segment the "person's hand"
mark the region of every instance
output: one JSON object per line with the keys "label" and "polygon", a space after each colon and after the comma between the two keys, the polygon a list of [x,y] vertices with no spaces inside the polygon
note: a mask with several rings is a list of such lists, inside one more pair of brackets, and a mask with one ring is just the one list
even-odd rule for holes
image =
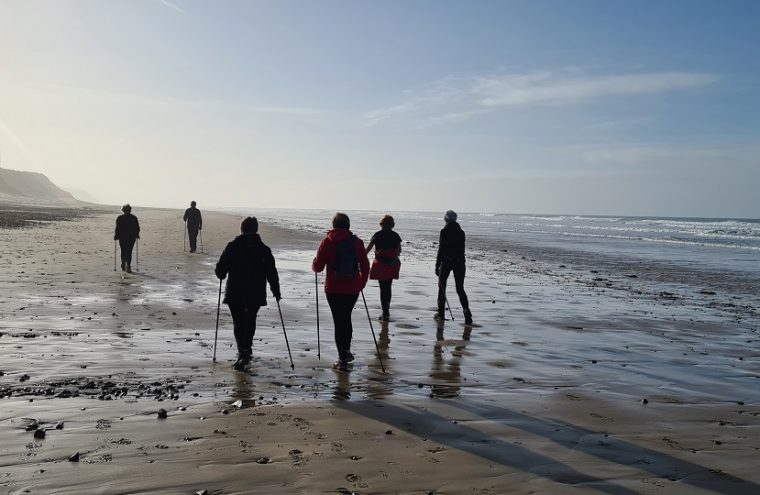
{"label": "person's hand", "polygon": [[116,236],[114,236],[114,241],[118,240],[118,237]]}
{"label": "person's hand", "polygon": [[274,295],[275,299],[275,300],[279,302],[282,298],[280,293]]}
{"label": "person's hand", "polygon": [[199,226],[198,230],[200,230],[198,231],[202,230],[202,227]]}
{"label": "person's hand", "polygon": [[435,269],[435,274],[436,276],[440,276],[440,269],[441,268],[437,267]]}

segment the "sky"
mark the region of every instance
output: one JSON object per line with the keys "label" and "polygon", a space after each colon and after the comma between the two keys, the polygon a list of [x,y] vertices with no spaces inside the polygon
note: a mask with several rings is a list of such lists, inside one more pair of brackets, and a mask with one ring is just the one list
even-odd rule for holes
{"label": "sky", "polygon": [[0,0],[0,167],[40,172],[62,187],[83,190],[102,203],[183,208],[193,199],[201,207],[319,208],[341,210],[438,211],[727,217],[760,218],[760,2],[733,0],[582,0],[468,1],[430,0],[219,1],[191,0]]}

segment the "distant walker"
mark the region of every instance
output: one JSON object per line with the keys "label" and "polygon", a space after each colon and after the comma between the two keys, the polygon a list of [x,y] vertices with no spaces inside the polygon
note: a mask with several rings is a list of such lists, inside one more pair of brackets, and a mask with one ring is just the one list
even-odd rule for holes
{"label": "distant walker", "polygon": [[117,217],[114,236],[114,240],[118,240],[120,245],[121,255],[121,270],[131,273],[131,269],[132,253],[135,242],[140,236],[140,227],[137,217],[131,213],[131,205],[125,204],[121,210],[123,214]]}
{"label": "distant walker", "polygon": [[438,278],[438,291],[436,319],[445,320],[445,313],[446,297],[445,293],[448,275],[453,271],[455,282],[456,291],[463,309],[466,325],[472,325],[472,315],[469,308],[468,298],[464,288],[464,282],[466,269],[465,262],[465,234],[457,221],[457,214],[449,209],[444,215],[445,226],[440,232],[439,243],[435,269],[435,273]]}
{"label": "distant walker", "polygon": [[190,252],[195,254],[197,247],[197,240],[198,234],[202,229],[202,216],[200,210],[196,208],[196,201],[191,201],[190,207],[185,212],[183,218],[186,224],[190,247]]}

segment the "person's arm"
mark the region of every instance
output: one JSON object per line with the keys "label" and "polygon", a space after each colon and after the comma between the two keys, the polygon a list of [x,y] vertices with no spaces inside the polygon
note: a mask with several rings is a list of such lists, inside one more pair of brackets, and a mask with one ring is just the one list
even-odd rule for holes
{"label": "person's arm", "polygon": [[363,242],[357,236],[356,240],[357,244],[357,252],[359,259],[359,273],[361,281],[361,285],[362,289],[366,286],[369,276],[370,267],[367,255],[367,251],[365,250]]}
{"label": "person's arm", "polygon": [[223,251],[218,262],[217,263],[215,269],[215,273],[218,279],[222,280],[225,279],[229,271],[230,265],[230,259],[229,244]]}
{"label": "person's arm", "polygon": [[185,210],[185,212],[183,216],[183,221],[187,222],[189,214],[188,216],[188,210]]}
{"label": "person's arm", "polygon": [[118,217],[115,224],[114,236],[114,240],[118,240],[119,236],[119,222]]}
{"label": "person's arm", "polygon": [[141,238],[140,237],[140,230],[139,221],[136,216],[135,218],[136,236],[137,239]]}
{"label": "person's arm", "polygon": [[369,254],[374,246],[376,241],[377,234],[378,233],[374,234],[370,240],[368,245],[367,245],[365,253],[368,254]]}
{"label": "person's arm", "polygon": [[267,280],[269,284],[271,292],[277,301],[281,300],[281,295],[278,272],[276,268],[275,260],[270,249],[267,255]]}
{"label": "person's arm", "polygon": [[444,239],[444,234],[442,229],[439,238],[438,248],[435,269],[435,273],[437,277],[440,273],[440,268],[442,261],[442,250]]}
{"label": "person's arm", "polygon": [[326,245],[328,241],[327,239],[323,239],[319,246],[315,257],[312,263],[312,270],[316,273],[320,272],[325,269],[326,263],[326,253],[327,247]]}

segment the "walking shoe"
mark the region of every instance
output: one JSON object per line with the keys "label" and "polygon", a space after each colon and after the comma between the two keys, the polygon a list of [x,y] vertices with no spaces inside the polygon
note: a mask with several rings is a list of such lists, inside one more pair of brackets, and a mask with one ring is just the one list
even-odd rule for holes
{"label": "walking shoe", "polygon": [[436,312],[434,315],[434,319],[439,320],[445,320],[445,311],[440,309],[436,311]]}
{"label": "walking shoe", "polygon": [[389,314],[387,313],[385,313],[378,317],[379,322],[380,321],[383,322],[389,322],[390,320]]}
{"label": "walking shoe", "polygon": [[473,323],[472,315],[470,310],[469,309],[465,309],[464,311],[465,325],[472,325]]}
{"label": "walking shoe", "polygon": [[122,261],[121,264],[121,270],[124,271],[126,270],[126,266],[125,262]]}
{"label": "walking shoe", "polygon": [[127,264],[126,272],[128,273],[132,273],[131,266],[130,264]]}
{"label": "walking shoe", "polygon": [[243,371],[248,364],[249,364],[251,360],[251,356],[239,356],[237,360],[233,365],[233,368],[238,371]]}
{"label": "walking shoe", "polygon": [[344,360],[347,364],[349,362],[353,362],[355,358],[351,351],[346,351]]}
{"label": "walking shoe", "polygon": [[332,365],[334,369],[338,370],[339,371],[348,371],[349,366],[347,361],[345,360],[338,360]]}

